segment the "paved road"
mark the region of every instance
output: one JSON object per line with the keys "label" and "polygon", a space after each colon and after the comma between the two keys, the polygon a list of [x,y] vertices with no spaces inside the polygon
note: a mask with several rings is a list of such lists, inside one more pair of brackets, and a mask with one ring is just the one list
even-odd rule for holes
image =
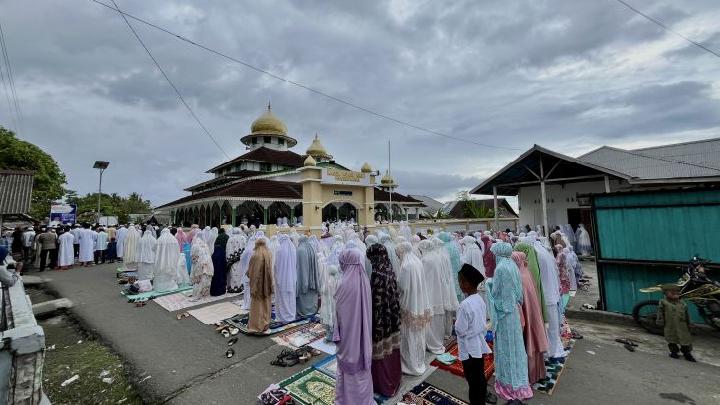
{"label": "paved road", "polygon": [[[119,295],[119,287],[116,283],[114,266],[106,265],[44,274],[52,280],[47,284],[60,295],[71,299],[76,304],[72,310],[88,330],[96,333],[126,361],[139,387],[149,402],[166,402],[180,404],[256,404],[255,396],[266,387],[301,370],[304,366],[281,368],[268,364],[282,349],[267,338],[240,336],[239,343],[234,346],[237,353],[232,359],[225,359],[225,340],[210,327],[202,324],[191,317],[178,321],[174,314],[151,302],[143,308],[136,308]],[[693,364],[668,358],[665,353],[642,352],[630,353],[620,346],[589,337],[577,343],[553,396],[538,393],[531,404],[597,404],[618,403],[645,404],[720,404],[720,368],[704,363]],[[465,380],[438,369],[428,377],[429,382],[467,400]]]}

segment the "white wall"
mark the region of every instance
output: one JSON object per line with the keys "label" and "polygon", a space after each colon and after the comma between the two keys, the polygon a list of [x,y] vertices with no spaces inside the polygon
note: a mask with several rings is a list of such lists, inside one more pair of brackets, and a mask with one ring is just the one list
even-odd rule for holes
{"label": "white wall", "polygon": [[[546,198],[551,201],[547,203],[548,221],[548,225],[550,226],[568,223],[567,213],[567,209],[580,208],[575,197],[579,194],[601,193],[605,193],[605,185],[603,180],[567,184],[561,185],[551,183],[546,185]],[[532,227],[543,224],[540,185],[520,188],[518,197],[519,205],[519,209],[520,227],[528,223]],[[610,191],[617,191],[620,187],[620,180],[610,180]]]}

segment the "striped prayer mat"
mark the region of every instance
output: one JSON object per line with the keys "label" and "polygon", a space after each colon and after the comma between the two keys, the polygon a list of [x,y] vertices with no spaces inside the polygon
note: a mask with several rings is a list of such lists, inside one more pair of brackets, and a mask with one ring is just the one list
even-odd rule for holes
{"label": "striped prayer mat", "polygon": [[566,350],[568,351],[568,356],[561,362],[551,362],[548,360],[545,361],[546,371],[546,378],[543,379],[534,384],[533,387],[536,391],[545,393],[551,396],[556,386],[563,371],[575,342],[574,340],[570,340],[566,346]]}

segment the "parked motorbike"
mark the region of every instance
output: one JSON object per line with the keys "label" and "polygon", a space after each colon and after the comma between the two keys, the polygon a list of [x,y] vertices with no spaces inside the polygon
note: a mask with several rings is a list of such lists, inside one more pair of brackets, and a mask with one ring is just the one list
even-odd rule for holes
{"label": "parked motorbike", "polygon": [[[711,261],[694,256],[690,261],[684,273],[677,282],[677,286],[680,287],[680,299],[685,299],[695,304],[700,314],[708,325],[720,331],[720,282],[710,279],[705,272],[705,265]],[[632,314],[635,322],[649,332],[659,334],[663,334],[663,326],[656,323],[659,300],[647,300],[636,303]],[[662,285],[657,285],[638,290],[644,293],[662,292]]]}

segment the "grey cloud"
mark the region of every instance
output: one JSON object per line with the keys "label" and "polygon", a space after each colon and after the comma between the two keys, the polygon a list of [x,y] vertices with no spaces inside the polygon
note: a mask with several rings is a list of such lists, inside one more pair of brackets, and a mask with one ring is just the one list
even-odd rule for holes
{"label": "grey cloud", "polygon": [[[442,197],[473,186],[535,142],[551,148],[645,139],[690,130],[707,131],[717,127],[718,99],[710,91],[717,83],[717,60],[687,46],[672,49],[658,57],[668,64],[631,69],[613,78],[605,74],[608,55],[654,44],[669,35],[616,3],[585,0],[570,2],[505,1],[409,2],[403,18],[396,16],[396,2],[206,2],[186,0],[155,2],[128,0],[118,3],[125,10],[260,67],[403,120],[464,139],[522,150],[489,149],[442,138],[394,124],[272,79],[133,22],[138,32],[229,156],[234,157],[245,151],[239,141],[270,98],[274,109],[299,141],[296,152],[303,153],[316,131],[339,162],[356,169],[366,161],[385,170],[387,140],[392,139],[393,170],[403,192]],[[20,136],[50,150],[67,173],[71,187],[85,193],[95,189],[97,173],[89,168],[95,159],[109,156],[111,167],[107,174],[107,188],[125,193],[137,191],[158,204],[183,195],[182,188],[208,178],[204,171],[226,159],[191,119],[117,14],[89,1],[65,3],[38,1],[31,7],[21,0],[3,2],[3,23],[26,119]],[[701,15],[720,12],[714,0],[679,3],[666,0],[637,6],[675,26]],[[537,72],[583,62],[580,74],[543,77]],[[711,32],[707,43],[717,43],[720,27],[704,27]],[[6,106],[0,103],[0,123],[9,123]]]}

